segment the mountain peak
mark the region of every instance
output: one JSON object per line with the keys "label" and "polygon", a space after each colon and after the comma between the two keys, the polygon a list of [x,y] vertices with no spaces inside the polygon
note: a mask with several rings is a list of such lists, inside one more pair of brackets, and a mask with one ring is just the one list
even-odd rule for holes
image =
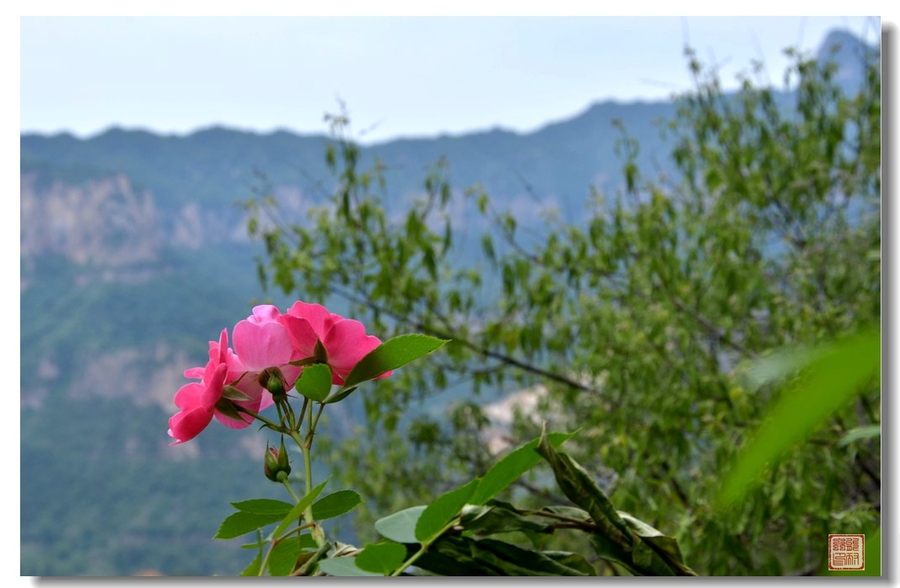
{"label": "mountain peak", "polygon": [[867,64],[877,63],[880,58],[879,47],[867,45],[861,38],[850,31],[845,29],[833,29],[826,36],[816,53],[816,60],[823,63],[832,62],[836,64],[835,80],[847,93],[855,93],[865,82]]}

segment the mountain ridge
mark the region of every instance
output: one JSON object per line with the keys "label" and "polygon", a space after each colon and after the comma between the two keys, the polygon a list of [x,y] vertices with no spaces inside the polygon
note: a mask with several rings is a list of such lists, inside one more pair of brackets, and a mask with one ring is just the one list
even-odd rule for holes
{"label": "mountain ridge", "polygon": [[[20,312],[21,525],[22,575],[122,575],[153,567],[170,574],[236,573],[237,543],[212,542],[216,512],[264,483],[245,472],[262,472],[258,438],[239,442],[222,426],[189,443],[171,448],[165,432],[182,371],[206,361],[209,340],[248,314],[253,303],[268,295],[280,305],[285,299],[261,292],[252,258],[264,249],[246,235],[246,214],[236,203],[265,192],[275,195],[289,221],[302,220],[303,211],[323,201],[337,183],[325,161],[324,150],[332,138],[325,134],[302,135],[286,130],[258,133],[214,125],[183,137],[115,127],[86,140],[67,134],[21,134]],[[615,143],[622,137],[611,121],[617,118],[641,145],[638,166],[664,170],[669,152],[653,120],[673,117],[676,106],[670,101],[620,102],[606,99],[590,105],[578,114],[525,134],[498,128],[456,136],[398,139],[361,147],[363,169],[380,159],[388,163],[386,205],[398,208],[422,193],[426,170],[443,156],[449,162],[448,175],[456,195],[477,182],[500,207],[519,211],[523,222],[541,223],[536,203],[558,207],[564,221],[579,220],[592,187],[612,193],[621,181]],[[453,225],[461,228],[474,221],[460,212]],[[836,52],[838,63],[852,61],[853,53]],[[209,478],[221,483],[218,492],[206,492]],[[231,470],[224,479],[216,472],[225,462]],[[114,539],[123,534],[132,538],[125,544]],[[180,460],[191,460],[188,474]],[[335,412],[335,420],[351,418]]]}

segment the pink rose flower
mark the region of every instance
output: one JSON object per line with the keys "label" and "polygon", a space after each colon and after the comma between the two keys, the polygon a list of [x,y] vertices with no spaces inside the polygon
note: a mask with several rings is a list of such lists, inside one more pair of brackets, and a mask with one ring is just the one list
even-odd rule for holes
{"label": "pink rose flower", "polygon": [[253,308],[253,314],[246,319],[237,323],[233,330],[234,348],[245,370],[249,372],[243,379],[255,381],[261,372],[269,368],[279,368],[285,379],[285,390],[291,389],[302,368],[289,364],[304,357],[295,346],[281,315],[277,308],[271,305],[260,305]]}
{"label": "pink rose flower", "polygon": [[175,439],[173,445],[191,440],[206,428],[212,420],[215,410],[215,406],[223,392],[227,368],[225,364],[216,365],[210,374],[204,374],[203,380],[186,384],[179,389],[175,396],[176,406],[182,410],[170,418],[168,434]]}
{"label": "pink rose flower", "polygon": [[[365,328],[359,321],[348,319],[329,311],[320,305],[296,301],[280,319],[287,327],[295,349],[303,359],[314,356],[316,341],[321,341],[327,356],[326,360],[333,372],[333,383],[339,385],[343,384],[347,375],[363,357],[381,344],[380,338],[366,334]],[[392,374],[388,372],[378,377],[386,377]]]}
{"label": "pink rose flower", "polygon": [[192,382],[184,385],[175,394],[175,404],[181,410],[170,418],[168,434],[176,440],[172,444],[179,444],[194,438],[208,426],[214,416],[219,422],[231,428],[247,428],[253,419],[248,415],[242,414],[239,421],[215,409],[216,405],[222,397],[225,385],[233,385],[247,396],[248,400],[231,401],[235,404],[256,412],[272,403],[271,397],[263,394],[263,389],[254,378],[242,377],[246,371],[238,358],[228,346],[228,331],[223,329],[218,342],[210,341],[209,360],[206,366],[191,368],[185,371],[185,378],[199,378],[201,382]]}
{"label": "pink rose flower", "polygon": [[[193,439],[208,426],[214,417],[227,427],[238,429],[248,427],[254,419],[249,415],[239,412],[240,418],[228,415],[216,409],[227,387],[234,387],[247,398],[239,400],[228,398],[232,404],[256,413],[275,403],[262,381],[278,371],[284,378],[284,391],[292,389],[303,367],[291,364],[313,359],[327,362],[332,371],[334,385],[342,385],[348,375],[361,359],[382,343],[379,338],[367,334],[362,323],[330,312],[321,305],[297,301],[284,315],[273,305],[256,305],[248,318],[237,323],[233,330],[234,351],[228,347],[228,331],[223,328],[218,341],[210,341],[209,360],[206,366],[190,368],[184,372],[185,377],[199,379],[180,387],[175,396],[175,404],[180,410],[170,418],[168,434],[175,439],[173,445]],[[392,375],[390,371],[378,376],[382,378]],[[317,355],[317,343],[322,347]]]}

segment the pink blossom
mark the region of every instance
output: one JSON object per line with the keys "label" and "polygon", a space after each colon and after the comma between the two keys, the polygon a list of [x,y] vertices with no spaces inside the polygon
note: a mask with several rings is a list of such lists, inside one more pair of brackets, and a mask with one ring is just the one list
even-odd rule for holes
{"label": "pink blossom", "polygon": [[269,368],[279,368],[285,379],[285,390],[291,389],[302,368],[289,364],[304,357],[293,345],[293,341],[278,309],[271,305],[260,305],[253,308],[253,314],[235,325],[233,333],[235,351],[243,366],[249,372],[244,379],[256,380],[260,373]]}
{"label": "pink blossom", "polygon": [[210,341],[209,360],[206,366],[191,368],[185,371],[185,376],[189,378],[199,378],[200,382],[192,382],[184,385],[175,394],[175,404],[181,410],[170,418],[168,434],[177,440],[172,444],[182,443],[194,438],[208,426],[214,416],[223,424],[231,428],[245,428],[253,421],[252,417],[242,414],[242,419],[237,420],[217,410],[215,405],[221,400],[225,385],[233,385],[247,396],[248,400],[232,400],[234,404],[256,412],[273,402],[263,394],[263,389],[255,380],[242,377],[246,371],[238,358],[228,346],[228,331],[223,329],[218,342]]}
{"label": "pink blossom", "polygon": [[211,375],[204,374],[203,380],[186,384],[179,389],[175,396],[176,406],[182,410],[170,418],[168,434],[176,440],[173,444],[182,443],[194,438],[208,426],[213,417],[216,404],[222,396],[227,370],[227,364],[215,365]]}
{"label": "pink blossom", "polygon": [[[246,399],[228,398],[233,405],[257,413],[274,403],[273,397],[260,382],[265,372],[276,368],[284,377],[285,390],[291,389],[303,368],[295,363],[324,360],[331,367],[334,385],[342,385],[350,372],[362,358],[382,343],[379,338],[367,334],[362,323],[330,312],[321,305],[297,301],[284,315],[273,305],[261,305],[254,307],[251,315],[235,325],[233,332],[234,351],[229,347],[228,331],[223,329],[218,341],[209,341],[209,360],[205,366],[190,368],[184,372],[185,377],[200,380],[183,385],[175,394],[175,404],[180,410],[170,418],[168,434],[176,440],[172,444],[183,443],[194,438],[208,426],[214,417],[226,426],[237,429],[249,427],[253,420],[252,416],[239,412],[240,418],[223,413],[216,408],[228,387],[236,388]],[[392,372],[386,372],[378,377],[388,377]]]}
{"label": "pink blossom", "polygon": [[[348,319],[329,311],[320,305],[297,301],[279,320],[286,326],[291,336],[294,347],[300,356],[306,358],[315,356],[316,341],[321,341],[327,356],[326,360],[333,373],[333,383],[339,385],[343,384],[347,375],[363,357],[381,344],[380,338],[366,334],[365,327],[359,321]],[[388,372],[378,377],[388,377],[392,372]]]}

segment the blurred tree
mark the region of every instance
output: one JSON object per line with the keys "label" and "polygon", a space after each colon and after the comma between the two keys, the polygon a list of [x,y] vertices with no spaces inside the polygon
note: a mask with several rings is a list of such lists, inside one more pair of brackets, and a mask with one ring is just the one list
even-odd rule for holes
{"label": "blurred tree", "polygon": [[[424,195],[400,214],[386,212],[381,164],[360,172],[358,146],[347,137],[347,117],[329,117],[336,140],[325,155],[338,180],[332,198],[304,219],[288,219],[271,197],[249,201],[249,232],[265,240],[267,256],[259,261],[261,281],[308,300],[345,300],[351,313],[384,337],[412,330],[454,340],[424,371],[404,370],[365,393],[366,425],[332,445],[335,474],[371,500],[360,523],[428,500],[486,469],[493,460],[485,438],[489,424],[478,395],[510,385],[533,391],[538,406],[532,415],[522,415],[507,434],[515,444],[533,437],[538,429],[531,417],[546,418],[555,430],[579,430],[566,449],[606,484],[616,505],[677,538],[691,566],[701,575],[802,574],[822,570],[828,533],[853,532],[880,522],[880,448],[876,436],[844,436],[860,427],[880,424],[880,382],[868,380],[858,396],[805,442],[771,465],[735,508],[716,510],[712,499],[737,449],[784,389],[784,379],[757,384],[743,366],[785,346],[812,345],[880,321],[880,78],[878,64],[869,64],[867,82],[851,97],[834,84],[834,68],[792,51],[783,93],[744,77],[739,92],[724,93],[717,72],[705,68],[688,52],[696,89],[678,99],[679,113],[663,130],[674,142],[672,157],[678,173],[668,177],[647,173],[634,163],[639,147],[620,123],[623,188],[616,194],[591,193],[582,222],[566,225],[549,213],[543,226],[522,228],[513,213],[499,210],[477,185],[458,195],[450,187],[448,162],[439,161],[426,177]],[[441,415],[411,409],[457,382],[465,381],[466,395]],[[513,490],[519,502],[533,495],[546,502],[551,484],[542,477],[521,480]],[[477,211],[486,223],[459,225],[459,207]],[[360,525],[358,532],[373,540],[371,525]]]}

